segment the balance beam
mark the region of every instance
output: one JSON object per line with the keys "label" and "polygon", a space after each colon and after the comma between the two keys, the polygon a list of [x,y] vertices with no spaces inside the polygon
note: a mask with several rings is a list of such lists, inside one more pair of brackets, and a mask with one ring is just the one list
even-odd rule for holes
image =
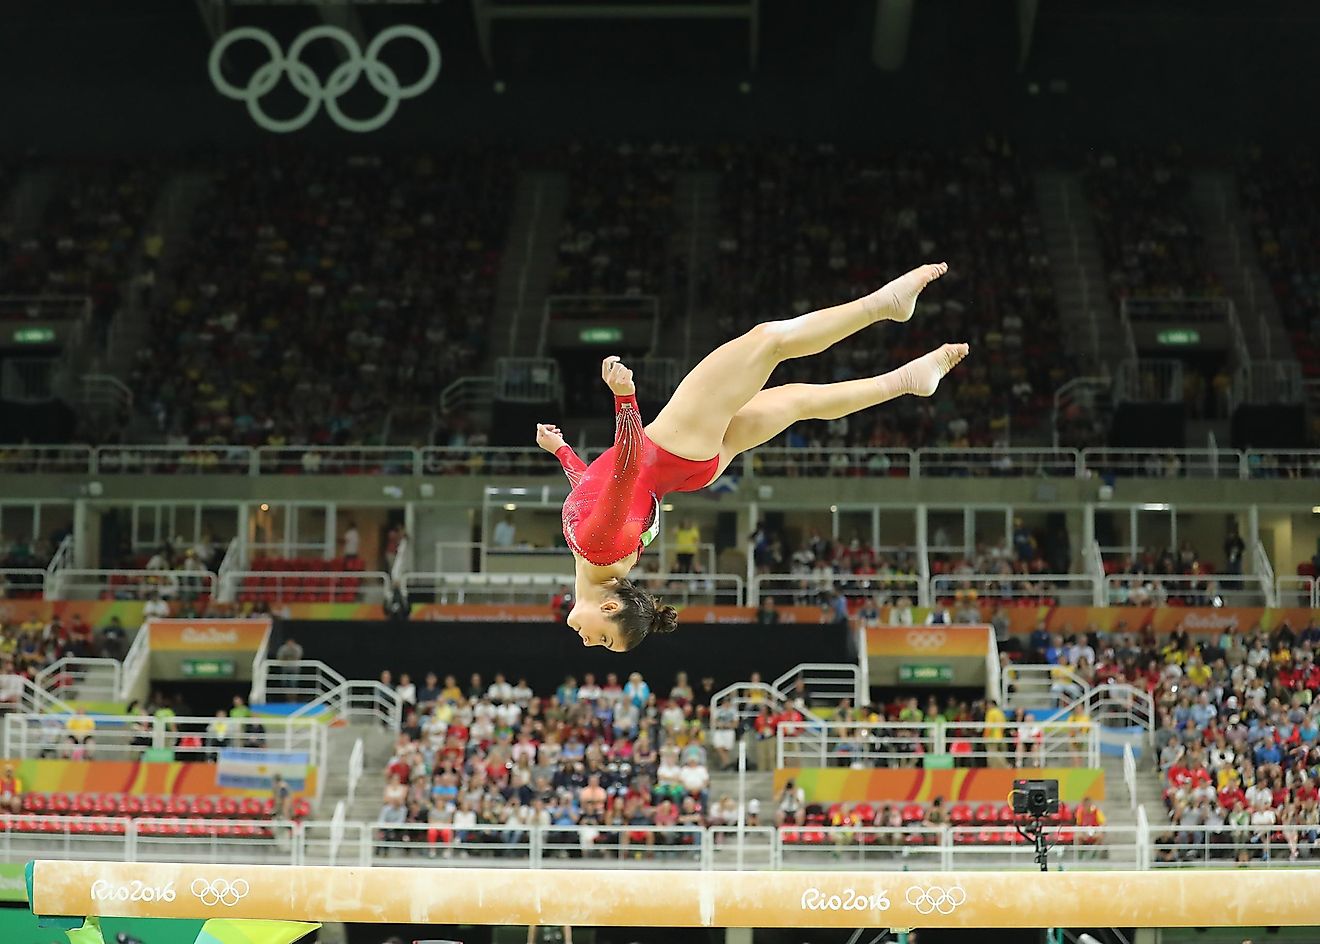
{"label": "balance beam", "polygon": [[326,922],[669,927],[1077,927],[1320,926],[1320,869],[1056,872],[757,872],[606,869],[515,869],[286,866],[131,863],[41,860],[34,862],[32,908],[37,915],[138,917],[279,919]]}

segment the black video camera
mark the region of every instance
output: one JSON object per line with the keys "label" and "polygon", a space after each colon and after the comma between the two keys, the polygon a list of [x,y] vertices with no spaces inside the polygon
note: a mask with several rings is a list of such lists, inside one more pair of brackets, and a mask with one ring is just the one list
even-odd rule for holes
{"label": "black video camera", "polygon": [[1041,818],[1055,814],[1059,811],[1059,782],[1055,780],[1030,780],[1021,779],[1013,781],[1012,800],[1012,807],[1014,815]]}

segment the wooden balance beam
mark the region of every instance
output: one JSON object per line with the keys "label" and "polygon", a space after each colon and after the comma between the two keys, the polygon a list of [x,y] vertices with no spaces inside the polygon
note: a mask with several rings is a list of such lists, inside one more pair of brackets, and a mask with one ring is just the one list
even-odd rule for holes
{"label": "wooden balance beam", "polygon": [[187,918],[249,918],[329,922],[668,927],[1091,927],[1320,926],[1320,870],[1302,869],[1051,872],[751,872],[659,870],[438,868],[286,866],[137,863],[38,860],[33,867],[32,908],[37,915]]}

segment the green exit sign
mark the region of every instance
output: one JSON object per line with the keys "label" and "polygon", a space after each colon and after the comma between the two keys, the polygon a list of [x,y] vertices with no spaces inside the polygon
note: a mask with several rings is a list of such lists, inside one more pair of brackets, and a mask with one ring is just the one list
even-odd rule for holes
{"label": "green exit sign", "polygon": [[15,328],[12,335],[13,342],[17,344],[53,344],[56,340],[56,334],[53,328],[44,327]]}
{"label": "green exit sign", "polygon": [[592,327],[580,329],[579,338],[582,343],[591,344],[606,344],[617,343],[623,339],[623,332],[621,328],[615,327]]}
{"label": "green exit sign", "polygon": [[899,664],[899,683],[929,684],[934,683],[947,683],[952,681],[952,668],[946,664]]}
{"label": "green exit sign", "polygon": [[1170,346],[1182,346],[1199,344],[1201,340],[1198,330],[1192,329],[1170,329],[1157,332],[1156,338],[1158,344]]}
{"label": "green exit sign", "polygon": [[181,663],[181,675],[190,678],[230,679],[235,677],[236,671],[236,662],[231,659],[184,659]]}

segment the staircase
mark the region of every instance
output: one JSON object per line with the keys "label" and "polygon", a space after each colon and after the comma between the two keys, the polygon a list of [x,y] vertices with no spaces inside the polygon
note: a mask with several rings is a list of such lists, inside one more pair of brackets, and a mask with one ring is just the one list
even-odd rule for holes
{"label": "staircase", "polygon": [[[327,767],[325,783],[317,819],[328,820],[339,802],[345,802],[345,820],[351,822],[376,822],[382,806],[385,777],[384,769],[393,752],[394,744],[392,733],[385,727],[370,722],[356,722],[331,729],[328,738],[328,756],[334,759]],[[364,752],[363,773],[356,787],[354,799],[348,800],[348,761],[355,743],[359,739],[363,740]]]}
{"label": "staircase", "polygon": [[1263,360],[1291,357],[1291,348],[1274,296],[1259,263],[1254,240],[1248,222],[1244,219],[1235,178],[1231,173],[1219,171],[1202,171],[1191,175],[1191,204],[1198,217],[1210,261],[1228,296],[1233,301],[1252,359]]}
{"label": "staircase", "polygon": [[1036,197],[1049,254],[1056,299],[1064,328],[1064,343],[1068,354],[1089,365],[1088,373],[1099,373],[1106,364],[1111,371],[1119,362],[1128,358],[1125,336],[1109,295],[1106,271],[1089,205],[1077,175],[1060,171],[1043,171],[1036,176]]}
{"label": "staircase", "polygon": [[562,172],[530,171],[520,174],[516,187],[515,203],[499,274],[490,336],[493,340],[489,352],[492,364],[496,357],[534,354],[539,337],[544,299],[549,289],[558,250],[558,236],[567,199],[568,177]]}
{"label": "staircase", "polygon": [[689,171],[678,174],[675,183],[675,208],[679,224],[671,242],[672,257],[685,259],[686,282],[674,299],[680,311],[661,312],[670,326],[682,325],[682,330],[662,330],[658,349],[651,356],[674,358],[684,373],[702,356],[719,344],[716,312],[702,310],[702,284],[712,270],[718,234],[719,175],[711,171]]}
{"label": "staircase", "polygon": [[[163,241],[161,256],[155,262],[158,280],[155,291],[162,294],[174,288],[165,282],[163,274],[172,270],[174,262],[185,250],[193,214],[213,184],[209,175],[197,172],[184,172],[175,175],[162,187],[154,207],[142,230],[144,238],[129,266],[130,273],[143,272],[152,264],[145,251],[146,236],[159,235]],[[135,279],[130,278],[128,290],[123,293],[125,303],[116,316],[110,332],[110,339],[99,372],[122,379],[129,378],[136,353],[145,346],[148,332],[149,304]]]}

